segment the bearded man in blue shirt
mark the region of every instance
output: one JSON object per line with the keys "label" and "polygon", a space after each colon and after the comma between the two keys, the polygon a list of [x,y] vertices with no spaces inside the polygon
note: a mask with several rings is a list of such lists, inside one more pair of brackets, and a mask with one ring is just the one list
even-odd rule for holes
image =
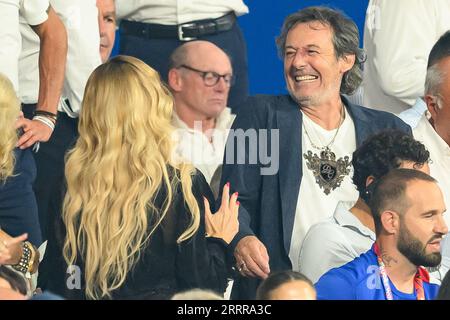
{"label": "bearded man in blue shirt", "polygon": [[428,272],[424,267],[436,267],[441,263],[440,243],[443,237],[449,231],[442,215],[446,210],[442,193],[435,179],[420,171],[409,169],[395,169],[377,181],[373,182],[369,190],[371,211],[374,218],[377,239],[372,248],[361,256],[341,267],[330,270],[320,278],[316,285],[318,299],[377,300],[430,300],[435,298],[438,292],[439,286],[430,282]]}

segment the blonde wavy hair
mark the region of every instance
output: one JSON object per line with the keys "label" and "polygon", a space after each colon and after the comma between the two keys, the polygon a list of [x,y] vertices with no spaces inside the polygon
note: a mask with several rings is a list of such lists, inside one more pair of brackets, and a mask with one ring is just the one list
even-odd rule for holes
{"label": "blonde wavy hair", "polygon": [[[138,59],[126,56],[118,56],[98,67],[91,75],[86,85],[79,123],[79,138],[74,148],[68,153],[65,172],[68,185],[63,206],[63,218],[67,232],[63,252],[66,262],[70,265],[76,263],[78,255],[82,256],[85,266],[86,297],[90,299],[111,298],[111,292],[121,286],[137,261],[143,248],[170,208],[177,185],[181,184],[183,195],[191,216],[190,224],[176,241],[181,242],[190,238],[198,230],[200,218],[199,206],[192,192],[192,175],[194,171],[192,165],[172,162],[172,127],[171,123],[173,100],[168,90],[161,82],[157,72]],[[155,208],[153,202],[160,188],[167,189],[167,196],[161,209]],[[174,167],[175,174],[169,174],[168,166]]]}
{"label": "blonde wavy hair", "polygon": [[0,183],[4,183],[8,177],[12,176],[14,172],[15,159],[13,150],[14,151],[18,138],[17,132],[14,124],[20,113],[20,104],[12,84],[6,76],[0,74]]}

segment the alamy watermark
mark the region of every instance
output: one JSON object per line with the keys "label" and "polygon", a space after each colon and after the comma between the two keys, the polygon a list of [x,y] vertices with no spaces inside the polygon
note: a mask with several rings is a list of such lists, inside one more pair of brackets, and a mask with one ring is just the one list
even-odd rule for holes
{"label": "alamy watermark", "polygon": [[218,164],[237,165],[259,165],[261,175],[274,175],[278,173],[279,167],[279,151],[280,147],[279,140],[279,129],[255,129],[251,128],[246,130],[240,129],[212,129],[202,132],[202,122],[197,120],[194,124],[194,130],[190,129],[176,129],[172,138],[173,142],[178,145],[183,144],[183,154],[181,158],[177,151],[181,148],[175,148],[175,153],[172,158],[175,162],[185,160],[189,160],[195,164],[209,165],[218,160],[202,152],[209,147],[207,144],[211,143],[206,138],[200,139],[194,135],[202,135],[223,141],[223,143],[217,143],[223,150],[216,150],[220,155]]}
{"label": "alamy watermark", "polygon": [[66,281],[66,287],[70,290],[80,290],[81,288],[81,277],[82,275],[80,267],[76,265],[71,265],[67,268],[66,272],[68,275]]}

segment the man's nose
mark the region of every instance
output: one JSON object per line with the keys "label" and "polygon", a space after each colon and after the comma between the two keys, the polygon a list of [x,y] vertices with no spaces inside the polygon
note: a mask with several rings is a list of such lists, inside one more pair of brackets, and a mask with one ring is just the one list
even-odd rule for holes
{"label": "man's nose", "polygon": [[443,234],[447,234],[448,232],[448,227],[443,216],[444,215],[439,215],[438,221],[437,222],[435,226],[435,232],[437,232]]}
{"label": "man's nose", "polygon": [[224,77],[220,77],[214,88],[219,91],[224,91],[228,89],[229,88],[229,84],[226,81]]}
{"label": "man's nose", "polygon": [[105,30],[105,27],[106,23],[102,17],[99,17],[98,20],[100,34],[103,34]]}
{"label": "man's nose", "polygon": [[294,58],[293,59],[292,66],[296,69],[300,69],[305,68],[306,64],[307,66],[307,61],[304,53],[300,50],[298,50],[295,54]]}

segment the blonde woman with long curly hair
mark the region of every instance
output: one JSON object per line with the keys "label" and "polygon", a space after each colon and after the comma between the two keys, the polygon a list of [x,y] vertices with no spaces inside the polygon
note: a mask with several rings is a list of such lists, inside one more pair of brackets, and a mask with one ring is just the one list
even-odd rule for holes
{"label": "blonde woman with long curly hair", "polygon": [[[172,97],[154,70],[138,59],[120,55],[97,68],[90,77],[86,86],[79,125],[79,139],[67,156],[65,172],[67,185],[62,207],[62,215],[55,227],[54,238],[49,240],[48,255],[43,267],[50,276],[45,288],[69,298],[108,299],[127,299],[131,298],[162,299],[168,298],[178,291],[196,287],[214,290],[221,293],[225,290],[229,264],[225,250],[238,230],[237,214],[238,210],[237,194],[229,195],[229,185],[225,185],[221,208],[212,215],[208,204],[215,201],[204,177],[189,164],[172,162],[172,131],[171,121],[173,106]],[[77,273],[82,279],[77,287]]]}
{"label": "blonde woman with long curly hair", "polygon": [[[0,228],[5,232],[0,232],[0,243],[4,244],[3,241],[12,241],[11,237],[21,237],[20,239],[24,240],[23,234],[27,233],[29,241],[36,247],[41,244],[41,234],[38,216],[36,201],[32,186],[36,174],[36,170],[34,160],[30,150],[16,148],[19,135],[16,125],[17,120],[22,117],[20,107],[20,103],[17,97],[12,84],[4,75],[0,74]],[[5,263],[6,249],[0,245],[0,262]],[[9,264],[13,264],[18,259],[12,258],[6,258]],[[18,245],[21,241],[14,241]]]}

